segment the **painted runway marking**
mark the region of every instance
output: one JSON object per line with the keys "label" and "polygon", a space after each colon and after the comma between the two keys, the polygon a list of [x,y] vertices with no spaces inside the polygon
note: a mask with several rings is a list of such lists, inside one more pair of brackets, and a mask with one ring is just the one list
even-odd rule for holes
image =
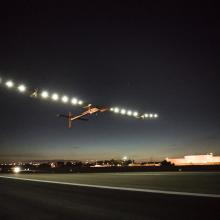
{"label": "painted runway marking", "polygon": [[31,179],[15,177],[1,176],[0,177],[0,178],[11,179],[19,180],[24,181],[39,182],[43,183],[47,183],[56,184],[73,186],[86,187],[104,189],[118,190],[127,191],[139,192],[152,193],[163,194],[176,195],[189,196],[200,197],[219,198],[220,198],[220,195],[218,194],[211,194],[195,193],[185,192],[171,191],[157,190],[147,189],[135,188],[121,187],[107,186],[97,185],[83,184],[77,183],[61,182],[44,180],[36,179]]}
{"label": "painted runway marking", "polygon": [[157,175],[157,173],[153,174],[145,173],[138,173],[140,174],[134,173],[135,174],[129,173],[130,174],[124,173],[117,173],[112,175],[116,175],[129,176],[146,176],[144,175],[148,176],[152,176],[156,175],[157,176],[161,176],[166,175],[164,176],[175,175],[173,174],[162,174],[158,173]]}
{"label": "painted runway marking", "polygon": [[192,172],[175,172],[171,173],[115,173],[110,175],[130,176],[177,176],[175,175],[182,176],[192,176],[197,175],[202,176],[206,175],[204,176],[210,175],[208,176],[213,175],[220,175],[220,172],[211,172],[213,173],[207,172],[194,173]]}

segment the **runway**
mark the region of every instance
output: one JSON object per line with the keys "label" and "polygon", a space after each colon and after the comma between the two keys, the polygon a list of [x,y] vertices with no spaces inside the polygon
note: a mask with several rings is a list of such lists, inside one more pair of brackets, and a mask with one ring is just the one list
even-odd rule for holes
{"label": "runway", "polygon": [[193,196],[173,195],[153,193],[148,193],[99,188],[48,183],[42,182],[25,181],[21,180],[0,178],[0,219],[136,219],[206,219],[211,217],[220,218],[219,207],[220,198],[199,197]]}

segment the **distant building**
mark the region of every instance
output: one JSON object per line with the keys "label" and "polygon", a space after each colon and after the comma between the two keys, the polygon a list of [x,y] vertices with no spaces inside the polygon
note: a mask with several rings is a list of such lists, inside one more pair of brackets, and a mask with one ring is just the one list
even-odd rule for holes
{"label": "distant building", "polygon": [[148,167],[151,166],[149,167],[156,166],[160,166],[160,163],[132,163],[127,166],[134,167]]}
{"label": "distant building", "polygon": [[183,157],[185,158],[166,158],[167,161],[175,164],[176,165],[220,165],[220,156],[213,156],[213,155],[211,152],[210,154],[202,155],[188,155]]}
{"label": "distant building", "polygon": [[53,168],[59,168],[64,167],[64,162],[62,161],[58,161],[50,163],[49,164],[52,169]]}

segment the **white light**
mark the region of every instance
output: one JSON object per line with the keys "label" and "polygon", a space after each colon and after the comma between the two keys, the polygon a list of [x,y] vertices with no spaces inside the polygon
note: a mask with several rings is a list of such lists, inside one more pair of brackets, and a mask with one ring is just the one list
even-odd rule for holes
{"label": "white light", "polygon": [[132,115],[132,111],[130,110],[128,110],[127,113],[128,116],[131,116]]}
{"label": "white light", "polygon": [[21,168],[19,167],[14,167],[13,170],[14,173],[19,173],[21,170]]}
{"label": "white light", "polygon": [[153,114],[149,114],[149,117],[152,118],[153,116]]}
{"label": "white light", "polygon": [[138,115],[138,112],[134,112],[133,115],[135,117],[139,116]]}
{"label": "white light", "polygon": [[129,157],[125,156],[123,158],[124,161],[128,160],[128,158]]}
{"label": "white light", "polygon": [[114,108],[110,108],[110,111],[114,111]]}
{"label": "white light", "polygon": [[121,109],[121,114],[125,115],[124,114],[126,113],[126,110],[125,109]]}
{"label": "white light", "polygon": [[75,105],[77,104],[78,100],[76,98],[72,98],[71,103]]}
{"label": "white light", "polygon": [[18,86],[18,90],[22,93],[26,91],[26,89],[25,85],[22,84]]}
{"label": "white light", "polygon": [[154,118],[158,118],[158,114],[154,114]]}
{"label": "white light", "polygon": [[5,83],[5,84],[8,88],[12,88],[14,85],[14,83],[10,80]]}
{"label": "white light", "polygon": [[79,105],[82,105],[83,103],[82,99],[81,101],[80,99],[78,102]]}
{"label": "white light", "polygon": [[59,95],[55,93],[54,93],[51,98],[53,99],[51,100],[57,101],[59,99]]}
{"label": "white light", "polygon": [[41,96],[41,97],[45,99],[49,97],[49,93],[46,91],[42,91]]}
{"label": "white light", "polygon": [[114,108],[114,112],[117,113],[119,113],[119,108],[115,107],[117,108]]}
{"label": "white light", "polygon": [[62,98],[62,102],[66,103],[70,100],[69,99],[67,96],[63,96]]}
{"label": "white light", "polygon": [[144,117],[147,118],[150,116],[148,114],[144,114]]}

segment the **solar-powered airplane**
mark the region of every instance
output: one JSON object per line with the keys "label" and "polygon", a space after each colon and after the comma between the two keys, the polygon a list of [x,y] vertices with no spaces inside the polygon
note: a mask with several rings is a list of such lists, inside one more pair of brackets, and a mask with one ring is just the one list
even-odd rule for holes
{"label": "solar-powered airplane", "polygon": [[92,104],[88,104],[90,105],[83,107],[86,108],[87,108],[87,110],[83,112],[78,115],[74,116],[70,111],[68,115],[60,114],[57,116],[60,117],[67,118],[68,120],[68,128],[71,128],[72,126],[72,121],[77,120],[88,121],[88,119],[83,117],[85,116],[93,114],[100,112],[103,112],[108,111],[108,108],[92,107]]}
{"label": "solar-powered airplane", "polygon": [[[62,102],[63,104],[82,107],[83,103],[85,103],[83,101],[78,99],[75,97],[70,98],[69,96],[65,95],[60,96],[58,93],[51,93],[46,90],[42,90],[34,89],[33,87],[28,88],[23,84],[17,84],[15,83],[11,80],[5,80],[0,77],[0,85],[2,85],[9,89],[9,90],[13,90],[17,91],[22,94],[26,94],[30,97],[34,98],[38,98],[44,100],[50,100],[53,102]],[[70,128],[72,127],[72,123],[75,119],[76,120],[88,121],[88,119],[83,116],[88,116],[96,113],[109,111],[118,114],[130,117],[133,117],[137,119],[155,119],[159,117],[158,114],[152,113],[145,113],[139,114],[137,111],[127,110],[125,108],[113,107],[100,107],[95,105],[89,104],[87,106],[83,107],[87,109],[88,110],[82,112],[78,115],[73,115],[70,111],[67,115],[63,114],[60,114],[57,116],[62,117],[68,119],[68,127]]]}
{"label": "solar-powered airplane", "polygon": [[145,114],[139,115],[138,112],[133,112],[129,110],[121,109],[117,108],[119,107],[112,108],[92,106],[92,104],[88,104],[90,105],[83,107],[89,109],[83,112],[78,115],[73,115],[70,111],[68,115],[60,114],[56,115],[59,117],[62,117],[68,119],[68,128],[71,128],[72,126],[72,121],[77,120],[87,121],[90,119],[84,118],[84,116],[88,116],[92,114],[99,113],[97,112],[102,112],[111,111],[115,113],[119,113],[123,115],[132,116],[138,119],[152,118],[150,119],[157,118],[158,116],[158,114],[154,114],[150,113],[151,114]]}

